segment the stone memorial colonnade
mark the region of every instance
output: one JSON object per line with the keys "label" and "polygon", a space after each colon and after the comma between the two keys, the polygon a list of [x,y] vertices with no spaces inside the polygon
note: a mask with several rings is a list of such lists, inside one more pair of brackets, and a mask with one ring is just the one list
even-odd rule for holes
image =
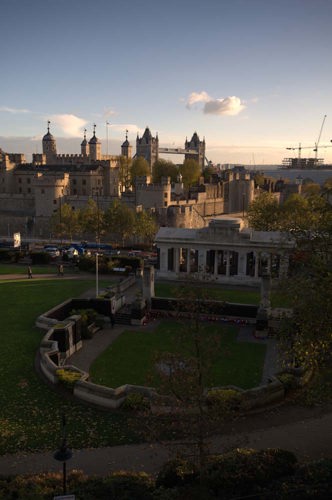
{"label": "stone memorial colonnade", "polygon": [[159,278],[173,279],[177,277],[195,274],[199,278],[210,278],[216,281],[232,283],[253,284],[258,284],[263,273],[268,272],[272,277],[279,278],[287,275],[289,254],[293,247],[293,242],[284,233],[256,231],[243,227],[243,219],[225,218],[211,220],[208,227],[197,229],[189,229],[162,227],[158,232],[155,240],[159,254],[157,274]]}

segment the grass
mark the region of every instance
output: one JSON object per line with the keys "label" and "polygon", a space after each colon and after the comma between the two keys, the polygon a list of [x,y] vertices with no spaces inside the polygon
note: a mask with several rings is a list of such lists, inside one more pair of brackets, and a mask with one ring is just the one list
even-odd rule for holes
{"label": "grass", "polygon": [[[27,275],[27,265],[13,264],[0,264],[0,275],[11,275],[16,274],[23,275]],[[57,268],[56,264],[52,265],[48,265],[44,266],[40,265],[41,266],[35,265],[31,266],[33,275],[42,274],[51,274],[57,272]]]}
{"label": "grass", "polygon": [[[145,330],[125,331],[93,364],[90,370],[90,374],[94,382],[115,388],[126,383],[137,385],[158,385],[158,378],[156,374],[150,378],[155,371],[154,366],[154,357],[157,352],[179,352],[179,348],[184,352],[189,346],[189,342],[180,348],[177,341],[180,329],[186,329],[183,323],[172,321],[163,321],[153,330]],[[262,344],[244,343],[238,343],[236,339],[238,331],[237,327],[221,324],[211,324],[207,323],[202,326],[206,341],[206,345],[213,345],[214,337],[218,338],[218,348],[215,356],[210,375],[210,386],[219,386],[232,384],[245,389],[258,385],[261,381],[266,347]]]}
{"label": "grass", "polygon": [[0,337],[1,344],[0,357],[0,399],[1,403],[0,418],[0,454],[48,449],[55,450],[59,446],[60,438],[61,414],[65,414],[67,418],[68,436],[71,448],[106,446],[131,442],[137,439],[135,432],[128,424],[126,417],[118,413],[99,411],[78,403],[62,394],[50,389],[39,377],[34,370],[34,360],[41,339],[44,333],[35,328],[34,323],[38,315],[70,297],[76,297],[86,290],[94,287],[94,280],[24,280],[8,282],[0,282],[0,300],[2,306]]}
{"label": "grass", "polygon": [[[202,296],[213,300],[224,301],[232,303],[239,303],[244,304],[259,305],[261,296],[260,291],[253,290],[235,289],[223,288],[223,285],[215,285],[206,287],[202,286]],[[155,283],[155,293],[157,297],[174,297],[178,296],[181,285],[176,283]],[[273,291],[271,294],[271,299],[272,307],[288,307],[287,299],[284,294]]]}

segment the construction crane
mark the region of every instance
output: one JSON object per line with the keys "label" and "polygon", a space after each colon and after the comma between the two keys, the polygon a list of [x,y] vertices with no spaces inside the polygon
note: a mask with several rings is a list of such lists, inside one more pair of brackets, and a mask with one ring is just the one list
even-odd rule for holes
{"label": "construction crane", "polygon": [[318,152],[318,148],[322,132],[325,122],[327,115],[324,115],[320,130],[318,138],[316,144],[315,142],[315,147],[313,151],[315,152],[315,159],[317,163]]}
{"label": "construction crane", "polygon": [[319,161],[318,156],[318,151],[319,147],[321,148],[325,148],[332,147],[331,145],[329,145],[319,146],[320,141],[323,129],[327,115],[324,115],[322,123],[320,129],[317,141],[316,141],[313,149],[312,146],[310,146],[302,147],[301,143],[300,142],[298,147],[289,147],[285,149],[289,150],[298,151],[298,158],[297,163],[299,167],[301,164],[301,153],[302,149],[311,149],[315,152],[314,165],[317,166]]}

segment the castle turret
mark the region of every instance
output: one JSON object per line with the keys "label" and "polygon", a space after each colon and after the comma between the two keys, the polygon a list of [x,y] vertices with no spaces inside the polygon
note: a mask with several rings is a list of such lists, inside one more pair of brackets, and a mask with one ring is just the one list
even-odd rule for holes
{"label": "castle turret", "polygon": [[136,143],[136,156],[138,157],[140,156],[145,158],[148,161],[151,171],[154,164],[158,159],[159,147],[159,141],[157,133],[155,138],[153,137],[148,127],[146,127],[145,131],[142,137],[137,136]]}
{"label": "castle turret", "polygon": [[91,160],[100,160],[101,158],[101,143],[97,137],[96,138],[95,131],[96,126],[94,123],[94,128],[93,137],[90,139],[89,144],[89,155]]}
{"label": "castle turret", "polygon": [[126,138],[122,145],[121,146],[121,155],[129,159],[132,158],[132,147],[129,142],[128,139],[128,130],[126,130]]}
{"label": "castle turret", "polygon": [[81,154],[84,156],[89,156],[89,151],[90,149],[89,144],[86,139],[86,129],[84,129],[84,138],[81,144]]}
{"label": "castle turret", "polygon": [[55,139],[51,133],[50,132],[50,121],[48,121],[47,133],[43,136],[42,142],[43,154],[45,154],[47,163],[53,163],[51,162],[55,160],[57,154],[56,147],[56,143]]}

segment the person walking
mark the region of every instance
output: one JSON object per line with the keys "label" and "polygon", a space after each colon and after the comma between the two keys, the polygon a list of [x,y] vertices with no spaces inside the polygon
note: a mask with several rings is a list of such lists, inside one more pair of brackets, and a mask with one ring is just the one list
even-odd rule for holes
{"label": "person walking", "polygon": [[28,278],[31,279],[32,279],[33,275],[32,277],[32,271],[31,266],[28,266]]}

